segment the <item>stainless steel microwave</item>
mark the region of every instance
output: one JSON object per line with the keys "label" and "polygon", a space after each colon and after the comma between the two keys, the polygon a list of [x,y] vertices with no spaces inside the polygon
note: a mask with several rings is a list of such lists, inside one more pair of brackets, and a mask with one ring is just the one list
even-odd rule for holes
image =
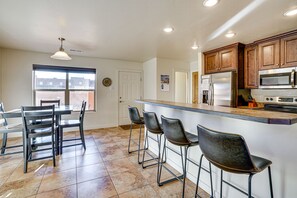
{"label": "stainless steel microwave", "polygon": [[292,68],[275,69],[259,71],[259,88],[297,88],[297,77],[296,73],[297,71],[297,67],[290,67]]}

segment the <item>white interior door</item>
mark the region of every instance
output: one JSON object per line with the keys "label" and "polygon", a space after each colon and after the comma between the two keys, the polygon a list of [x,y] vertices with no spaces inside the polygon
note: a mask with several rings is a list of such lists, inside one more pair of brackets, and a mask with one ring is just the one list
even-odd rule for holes
{"label": "white interior door", "polygon": [[138,108],[140,113],[142,112],[142,108],[141,110],[142,105],[138,103],[135,102],[136,99],[141,99],[141,74],[140,72],[120,71],[119,74],[119,125],[123,125],[130,124],[130,119],[128,113],[128,105],[137,107]]}

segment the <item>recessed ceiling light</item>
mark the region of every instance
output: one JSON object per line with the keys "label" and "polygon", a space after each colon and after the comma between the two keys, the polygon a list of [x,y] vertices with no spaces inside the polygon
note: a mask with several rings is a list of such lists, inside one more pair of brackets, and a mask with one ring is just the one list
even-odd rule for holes
{"label": "recessed ceiling light", "polygon": [[226,34],[224,35],[228,38],[231,38],[235,36],[237,34],[233,32],[229,32]]}
{"label": "recessed ceiling light", "polygon": [[173,27],[165,27],[163,30],[164,32],[169,33],[173,32],[174,28],[173,30]]}
{"label": "recessed ceiling light", "polygon": [[197,50],[198,48],[198,46],[195,41],[192,47],[190,47],[194,50]]}
{"label": "recessed ceiling light", "polygon": [[206,7],[211,7],[215,5],[220,1],[218,0],[204,0],[203,5]]}
{"label": "recessed ceiling light", "polygon": [[297,14],[297,7],[296,9],[290,10],[284,13],[284,16],[293,16]]}

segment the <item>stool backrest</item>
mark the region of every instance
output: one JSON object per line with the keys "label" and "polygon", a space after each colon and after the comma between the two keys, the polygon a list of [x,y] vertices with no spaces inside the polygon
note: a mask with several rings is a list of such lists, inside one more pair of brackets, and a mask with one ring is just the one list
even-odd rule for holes
{"label": "stool backrest", "polygon": [[79,116],[79,120],[82,124],[84,120],[84,116],[86,107],[86,101],[82,101],[81,111],[80,112]]}
{"label": "stool backrest", "polygon": [[141,123],[141,118],[138,110],[137,107],[129,107],[131,106],[128,107],[129,115],[130,119],[132,123],[138,124]]}
{"label": "stool backrest", "polygon": [[60,105],[60,100],[40,100],[40,106],[49,105],[55,105],[55,107],[59,107]]}
{"label": "stool backrest", "polygon": [[182,122],[178,119],[167,118],[162,115],[161,117],[162,123],[162,129],[167,140],[172,143],[176,145],[180,145],[181,146],[185,145],[189,145],[190,143],[185,134],[185,131]]}
{"label": "stool backrest", "polygon": [[246,172],[248,173],[256,169],[252,161],[249,150],[243,137],[237,134],[233,134],[215,131],[199,125],[197,127],[198,133],[199,145],[204,156],[212,163],[223,170],[230,172]]}
{"label": "stool backrest", "polygon": [[145,125],[148,130],[149,131],[153,133],[157,133],[158,134],[162,133],[162,129],[161,128],[157,117],[155,113],[153,112],[143,112],[143,114]]}

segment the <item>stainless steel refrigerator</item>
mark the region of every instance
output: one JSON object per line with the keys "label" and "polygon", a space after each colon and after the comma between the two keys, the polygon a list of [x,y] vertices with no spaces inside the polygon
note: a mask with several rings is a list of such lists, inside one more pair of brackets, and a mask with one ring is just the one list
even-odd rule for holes
{"label": "stainless steel refrigerator", "polygon": [[218,73],[207,75],[205,75],[201,76],[201,87],[200,91],[201,97],[201,102],[209,105],[222,106],[226,106],[235,107],[236,105],[236,73],[232,72],[221,72],[223,73]]}

